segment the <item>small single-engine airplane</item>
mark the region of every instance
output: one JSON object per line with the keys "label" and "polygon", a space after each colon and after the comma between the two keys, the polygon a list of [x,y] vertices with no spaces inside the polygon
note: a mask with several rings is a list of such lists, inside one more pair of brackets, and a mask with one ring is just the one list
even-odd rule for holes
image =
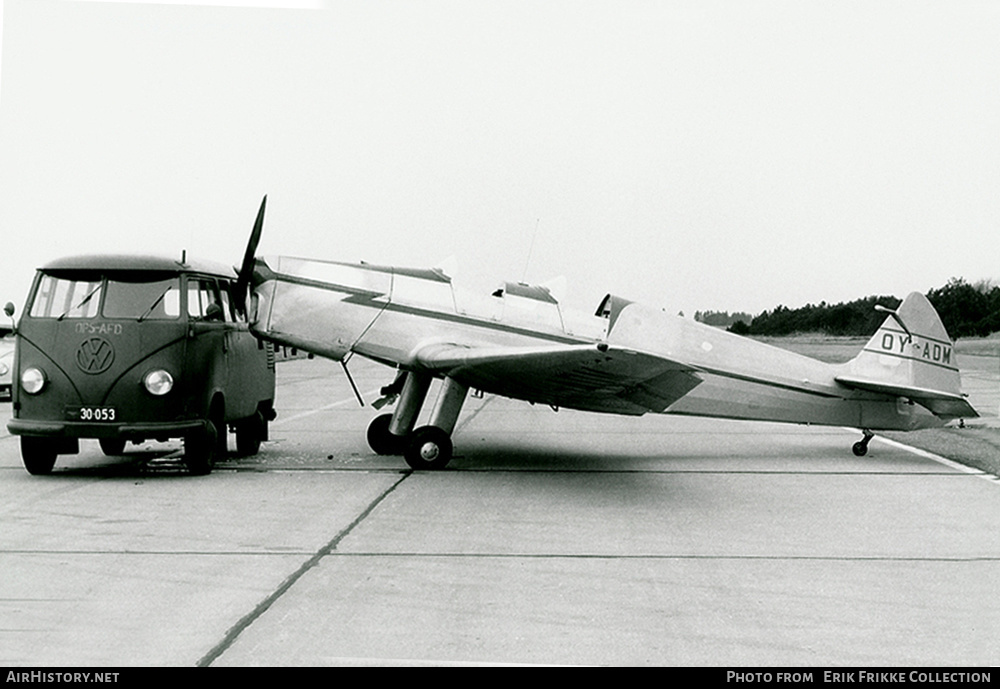
{"label": "small single-engine airplane", "polygon": [[[510,281],[491,295],[459,291],[442,269],[418,269],[284,257],[256,257],[267,200],[264,196],[239,274],[243,292],[252,285],[251,329],[260,337],[344,363],[354,353],[398,369],[376,406],[399,399],[393,413],[376,416],[367,429],[368,443],[377,454],[401,454],[414,469],[442,469],[453,456],[452,434],[469,389],[561,408],[629,415],[651,412],[861,428],[864,437],[853,445],[855,455],[865,455],[874,430],[908,430],[939,426],[955,418],[979,416],[962,394],[954,347],[934,308],[922,294],[912,292],[895,311],[876,306],[889,316],[856,358],[841,365],[827,364],[608,294],[593,315],[566,313],[548,288]],[[434,378],[444,379],[429,425],[413,428]]]}

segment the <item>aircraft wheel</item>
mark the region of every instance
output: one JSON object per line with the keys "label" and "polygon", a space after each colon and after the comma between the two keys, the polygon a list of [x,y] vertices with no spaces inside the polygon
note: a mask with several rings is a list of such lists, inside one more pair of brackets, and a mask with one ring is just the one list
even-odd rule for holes
{"label": "aircraft wheel", "polygon": [[868,450],[867,445],[864,441],[858,441],[852,446],[852,450],[855,455],[861,457],[866,455]]}
{"label": "aircraft wheel", "polygon": [[452,457],[453,445],[449,434],[436,426],[425,426],[415,430],[410,437],[403,456],[411,468],[419,470],[432,470],[443,469],[449,462]]}
{"label": "aircraft wheel", "polygon": [[99,438],[99,444],[103,453],[107,456],[116,456],[123,455],[126,442],[124,439],[114,438]]}
{"label": "aircraft wheel", "polygon": [[239,422],[236,426],[236,446],[238,455],[243,456],[252,456],[257,454],[259,450],[266,432],[266,423],[261,413],[258,411],[251,416]]}
{"label": "aircraft wheel", "polygon": [[383,414],[373,419],[367,428],[367,440],[372,450],[380,455],[398,455],[403,454],[407,439],[403,436],[397,436],[388,431],[392,418],[392,414]]}
{"label": "aircraft wheel", "polygon": [[212,472],[218,452],[218,432],[214,423],[210,419],[203,430],[188,435],[184,441],[184,455],[183,460],[192,475],[206,475]]}
{"label": "aircraft wheel", "polygon": [[57,456],[56,447],[54,442],[49,439],[29,436],[21,436],[21,451],[24,467],[31,475],[46,475],[52,472]]}

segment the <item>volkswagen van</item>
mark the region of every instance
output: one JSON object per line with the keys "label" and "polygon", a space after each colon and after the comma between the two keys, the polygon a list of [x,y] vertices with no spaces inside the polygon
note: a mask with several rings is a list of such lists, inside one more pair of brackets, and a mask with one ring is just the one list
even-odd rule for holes
{"label": "volkswagen van", "polygon": [[0,398],[5,400],[10,398],[11,394],[13,358],[14,357],[15,345],[13,337],[8,337],[3,328],[0,328]]}
{"label": "volkswagen van", "polygon": [[184,439],[184,461],[191,473],[206,474],[227,450],[229,430],[235,432],[237,453],[254,455],[268,434],[268,422],[274,418],[275,360],[273,347],[251,335],[245,313],[244,296],[236,293],[236,271],[221,264],[147,256],[74,256],[51,262],[38,270],[16,330],[17,344],[13,375],[11,434],[19,435],[24,466],[32,474],[49,474],[60,454],[78,454],[80,439],[96,439],[106,455],[121,455],[127,442],[138,443],[148,440]]}

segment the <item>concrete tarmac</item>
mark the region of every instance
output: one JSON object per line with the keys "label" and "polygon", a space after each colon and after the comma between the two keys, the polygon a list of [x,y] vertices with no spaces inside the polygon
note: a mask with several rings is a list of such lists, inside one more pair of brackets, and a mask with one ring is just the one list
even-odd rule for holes
{"label": "concrete tarmac", "polygon": [[[21,468],[17,439],[0,430],[0,664],[8,666],[234,666],[484,664],[823,666],[983,665],[1000,663],[1000,484],[988,475],[940,462],[896,443],[875,439],[866,458],[854,458],[849,446],[861,436],[850,430],[656,416],[629,418],[551,410],[493,397],[468,400],[455,435],[456,459],[442,472],[411,472],[400,458],[374,456],[363,437],[373,409],[360,408],[336,363],[305,360],[279,363],[278,419],[258,456],[225,460],[209,477],[188,477],[177,459],[179,443],[128,447],[125,457],[105,458],[95,442],[83,442],[80,456],[61,457],[52,476],[32,477]],[[368,403],[392,377],[391,370],[358,361],[351,368]],[[4,425],[11,405],[2,402],[0,412]]]}

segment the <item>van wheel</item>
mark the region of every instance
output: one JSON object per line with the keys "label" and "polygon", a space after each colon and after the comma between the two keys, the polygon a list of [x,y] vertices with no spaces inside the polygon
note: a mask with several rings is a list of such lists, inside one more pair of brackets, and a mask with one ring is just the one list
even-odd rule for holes
{"label": "van wheel", "polygon": [[257,454],[266,432],[264,419],[261,413],[258,411],[251,416],[239,422],[236,426],[236,446],[238,455],[243,456],[251,456]]}
{"label": "van wheel", "polygon": [[99,438],[99,444],[103,452],[107,456],[117,456],[123,454],[126,442],[124,439],[112,438]]}
{"label": "van wheel", "polygon": [[52,440],[45,438],[21,436],[21,450],[24,467],[31,475],[46,475],[52,472],[57,456],[56,445]]}
{"label": "van wheel", "polygon": [[195,432],[185,437],[184,444],[185,451],[183,460],[192,475],[206,475],[212,472],[218,450],[218,433],[213,422],[208,420],[205,427],[202,431]]}

